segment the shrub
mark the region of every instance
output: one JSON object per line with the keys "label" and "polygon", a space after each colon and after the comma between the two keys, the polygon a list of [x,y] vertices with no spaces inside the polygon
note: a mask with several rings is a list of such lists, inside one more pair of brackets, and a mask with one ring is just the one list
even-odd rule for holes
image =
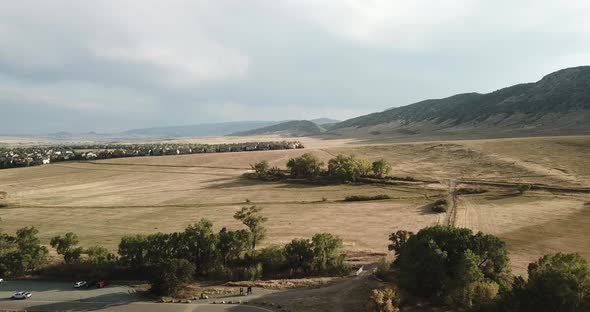
{"label": "shrub", "polygon": [[480,194],[487,193],[488,191],[488,190],[481,188],[459,188],[456,192],[457,195],[463,195],[476,194]]}
{"label": "shrub", "polygon": [[443,213],[447,211],[448,207],[448,201],[445,199],[439,199],[433,203],[431,208],[432,210],[433,211],[439,213]]}
{"label": "shrub", "polygon": [[287,259],[285,253],[285,248],[282,246],[269,246],[259,250],[257,253],[256,259],[261,263],[264,274],[277,273],[284,271],[288,266]]}
{"label": "shrub", "polygon": [[387,280],[389,276],[391,264],[387,259],[386,257],[382,257],[379,261],[375,272],[375,275],[382,280]]}
{"label": "shrub", "polygon": [[522,185],[518,185],[517,190],[520,195],[523,195],[527,192],[532,189],[531,185],[527,184],[520,184]]}
{"label": "shrub", "polygon": [[314,178],[319,176],[321,172],[321,167],[323,166],[323,162],[320,161],[318,157],[310,153],[306,153],[300,157],[290,159],[287,164],[287,167],[290,171],[291,176],[295,178]]}
{"label": "shrub", "polygon": [[345,200],[346,201],[362,201],[381,200],[390,199],[392,198],[388,195],[382,194],[378,195],[371,196],[365,195],[351,195],[346,197]]}
{"label": "shrub", "polygon": [[396,291],[390,288],[384,289],[373,289],[371,293],[367,307],[367,311],[372,312],[399,312],[400,299]]}
{"label": "shrub", "polygon": [[184,259],[172,259],[161,263],[152,269],[155,273],[152,279],[152,290],[156,293],[164,295],[173,294],[183,285],[191,281],[195,271],[195,265]]}
{"label": "shrub", "polygon": [[255,172],[255,174],[259,177],[266,177],[268,174],[269,168],[269,164],[267,160],[263,160],[258,162],[253,165],[251,165],[251,167]]}
{"label": "shrub", "polygon": [[391,165],[386,161],[382,159],[376,161],[372,163],[372,170],[374,175],[380,178],[382,178],[390,173],[392,169]]}
{"label": "shrub", "polygon": [[364,159],[360,159],[353,156],[338,155],[337,157],[329,160],[328,167],[328,171],[331,176],[336,177],[344,181],[351,181],[353,182],[357,180],[361,177],[370,175],[372,171],[371,163]]}

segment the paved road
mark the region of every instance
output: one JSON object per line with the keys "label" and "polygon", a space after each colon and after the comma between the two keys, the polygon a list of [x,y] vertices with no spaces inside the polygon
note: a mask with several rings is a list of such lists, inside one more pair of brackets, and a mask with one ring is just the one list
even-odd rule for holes
{"label": "paved road", "polygon": [[[129,287],[112,285],[102,289],[86,289],[78,290],[73,288],[72,284],[34,281],[7,281],[0,285],[0,310],[33,311],[104,311],[127,312],[154,312],[158,311],[169,312],[187,312],[191,311],[204,312],[267,312],[272,311],[264,308],[251,306],[200,304],[184,304],[154,303],[146,301]],[[10,296],[18,290],[30,291],[34,294],[29,300],[11,300]]]}

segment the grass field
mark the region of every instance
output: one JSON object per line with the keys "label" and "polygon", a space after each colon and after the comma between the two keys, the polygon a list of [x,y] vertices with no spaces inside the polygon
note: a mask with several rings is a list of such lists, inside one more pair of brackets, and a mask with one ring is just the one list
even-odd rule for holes
{"label": "grass field", "polygon": [[[268,217],[269,238],[265,244],[284,243],[296,237],[308,237],[318,232],[329,232],[342,236],[347,250],[357,253],[386,253],[388,233],[400,229],[416,231],[425,226],[446,222],[447,216],[432,213],[426,206],[436,196],[445,196],[448,178],[462,178],[547,184],[565,186],[590,186],[590,137],[551,137],[541,138],[389,144],[369,144],[347,140],[325,140],[302,138],[307,149],[272,151],[113,159],[91,162],[64,162],[45,166],[4,170],[0,170],[0,191],[8,192],[8,207],[0,208],[1,228],[8,232],[30,224],[38,227],[46,244],[51,236],[70,231],[78,233],[84,246],[96,243],[115,249],[121,236],[127,234],[178,231],[203,217],[212,220],[218,228],[225,226],[236,228],[242,226],[231,217],[243,205],[254,204],[263,206]],[[490,188],[487,194],[459,196],[455,224],[498,235],[509,243],[515,271],[522,272],[528,263],[543,253],[560,250],[580,253],[590,259],[590,248],[584,230],[590,228],[590,195],[531,191],[520,197],[511,189]],[[326,161],[338,153],[353,154],[371,159],[386,158],[394,167],[393,175],[432,179],[442,182],[410,186],[356,185],[339,185],[319,186],[253,181],[242,177],[252,163],[265,159],[273,165],[283,167],[289,158],[300,155],[310,151]],[[359,202],[343,202],[347,195],[374,195],[389,194],[390,200]],[[220,142],[220,138],[182,140],[207,143]]]}

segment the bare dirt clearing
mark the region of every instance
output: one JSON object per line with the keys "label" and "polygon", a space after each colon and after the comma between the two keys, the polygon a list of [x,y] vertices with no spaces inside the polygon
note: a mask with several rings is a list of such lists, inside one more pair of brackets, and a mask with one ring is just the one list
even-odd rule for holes
{"label": "bare dirt clearing", "polygon": [[[445,222],[448,216],[431,213],[427,206],[435,196],[444,195],[449,178],[550,184],[567,186],[590,186],[590,137],[552,137],[542,138],[363,145],[350,140],[322,140],[311,138],[300,138],[307,147],[302,150],[291,150],[112,159],[92,162],[66,162],[44,166],[0,171],[0,190],[8,193],[8,206],[0,209],[3,229],[8,232],[24,226],[38,226],[45,244],[51,236],[70,231],[78,233],[84,246],[97,242],[115,250],[121,236],[126,234],[177,231],[203,217],[211,219],[218,226],[241,227],[231,216],[237,209],[250,203],[263,206],[269,219],[269,244],[286,242],[295,237],[308,237],[318,232],[331,232],[341,236],[350,252],[385,253],[388,234],[399,229],[416,231],[425,226]],[[518,197],[511,189],[487,187],[492,191],[485,194],[459,196],[455,224],[498,235],[508,241],[517,271],[540,254],[550,251],[576,251],[589,258],[590,246],[585,239],[584,229],[589,228],[588,195],[553,193],[534,191]],[[283,167],[288,159],[311,151],[325,162],[338,153],[353,154],[373,160],[383,158],[393,164],[393,175],[438,180],[444,184],[396,185],[353,185],[349,184],[318,186],[277,182],[263,182],[245,179],[242,175],[254,162],[266,159],[273,166]],[[347,195],[389,195],[391,200],[363,202],[342,202]],[[222,139],[208,137],[204,142],[197,139],[181,139],[208,143]],[[247,138],[251,142],[269,138]]]}

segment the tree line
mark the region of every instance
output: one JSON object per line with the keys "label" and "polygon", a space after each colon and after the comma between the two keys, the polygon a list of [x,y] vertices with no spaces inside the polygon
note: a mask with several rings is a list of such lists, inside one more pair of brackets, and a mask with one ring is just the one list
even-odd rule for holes
{"label": "tree line", "polygon": [[[366,159],[357,157],[353,155],[339,155],[329,160],[326,169],[324,163],[316,156],[310,153],[306,153],[299,157],[291,158],[286,164],[288,171],[289,177],[299,179],[316,179],[320,177],[329,177],[343,181],[347,181],[354,182],[363,177],[374,177],[383,178],[389,175],[392,169],[391,165],[383,159],[372,162]],[[264,160],[251,165],[256,177],[263,179],[283,178],[286,177],[285,173],[277,167],[270,167],[268,161]]]}
{"label": "tree line", "polygon": [[[469,229],[444,226],[425,227],[416,234],[402,230],[391,234],[389,249],[395,253],[397,259],[391,264],[399,288],[409,295],[428,299],[433,302],[465,310],[486,312],[497,311],[503,312],[564,311],[590,311],[590,264],[578,254],[565,254],[561,253],[546,255],[528,265],[528,279],[513,275],[510,270],[508,252],[505,242],[494,236],[480,233],[475,234]],[[368,311],[399,311],[400,297],[396,290],[374,290],[371,296],[368,307]]]}
{"label": "tree line", "polygon": [[[129,235],[121,238],[116,256],[106,248],[97,245],[86,248],[79,246],[79,240],[76,234],[71,232],[51,238],[50,244],[64,260],[63,274],[79,274],[86,278],[90,275],[97,278],[104,278],[113,272],[130,274],[150,281],[155,292],[161,294],[172,294],[184,284],[196,278],[202,279],[253,280],[265,277],[299,277],[321,275],[346,274],[350,269],[342,252],[342,240],[337,236],[327,233],[319,233],[310,238],[295,239],[284,245],[273,245],[263,248],[257,248],[266,237],[266,218],[262,214],[262,209],[256,205],[241,208],[233,217],[242,222],[247,229],[231,230],[225,227],[218,231],[214,231],[212,222],[204,218],[189,226],[182,232]],[[17,231],[16,236],[0,234],[0,276],[20,276],[32,273],[46,265],[48,249],[40,244],[37,230],[31,226]]]}

